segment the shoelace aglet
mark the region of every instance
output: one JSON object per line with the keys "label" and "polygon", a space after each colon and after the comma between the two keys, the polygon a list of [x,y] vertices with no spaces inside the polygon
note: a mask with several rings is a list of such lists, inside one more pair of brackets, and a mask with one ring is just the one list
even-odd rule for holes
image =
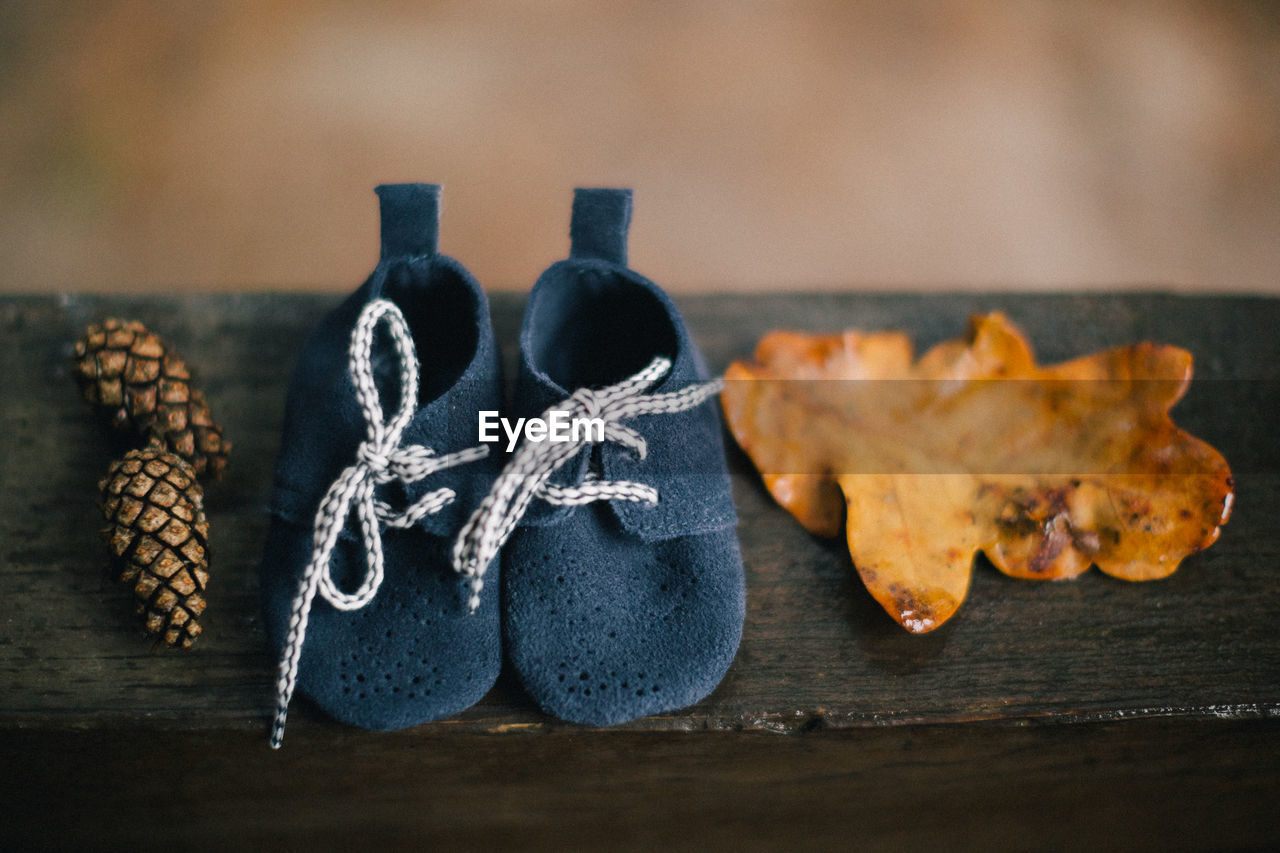
{"label": "shoelace aglet", "polygon": [[287,714],[286,710],[282,708],[277,710],[273,723],[270,738],[270,749],[277,750],[281,748],[283,740]]}

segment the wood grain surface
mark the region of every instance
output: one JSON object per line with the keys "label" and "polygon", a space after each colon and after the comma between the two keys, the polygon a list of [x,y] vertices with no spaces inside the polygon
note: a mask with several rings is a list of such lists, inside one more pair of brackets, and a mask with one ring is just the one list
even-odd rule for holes
{"label": "wood grain surface", "polygon": [[[25,767],[28,799],[59,791],[58,773],[78,776],[65,801],[97,815],[130,812],[111,782],[159,774],[155,788],[195,775],[243,837],[265,839],[304,825],[322,832],[325,802],[377,799],[403,787],[405,808],[439,776],[471,793],[440,826],[441,837],[552,843],[556,824],[543,808],[615,808],[620,824],[578,818],[579,831],[638,831],[630,840],[662,843],[670,826],[649,826],[678,790],[693,798],[674,810],[692,822],[698,802],[712,821],[766,801],[816,827],[813,846],[840,846],[846,798],[859,798],[883,848],[924,844],[910,826],[935,839],[947,814],[959,819],[983,802],[1005,822],[958,832],[959,847],[1088,847],[1092,829],[1065,844],[1019,835],[1032,822],[1046,827],[1092,809],[1119,827],[1126,812],[1103,794],[1122,796],[1127,777],[1161,805],[1137,811],[1147,823],[1166,816],[1163,833],[1127,836],[1134,846],[1253,846],[1280,836],[1254,809],[1280,791],[1280,586],[1279,463],[1273,429],[1280,411],[1280,300],[1150,294],[705,296],[678,300],[714,370],[747,353],[766,329],[906,328],[922,347],[962,333],[969,313],[1002,309],[1028,334],[1044,362],[1143,339],[1184,346],[1196,356],[1196,377],[1174,420],[1225,453],[1238,483],[1235,512],[1220,541],[1165,581],[1132,585],[1091,572],[1073,582],[1037,583],[1003,577],[979,557],[967,601],[953,620],[930,635],[910,636],[887,617],[859,583],[841,542],[814,539],[772,502],[740,451],[729,452],[748,582],[748,617],[738,658],[716,693],[696,706],[602,732],[544,716],[506,676],[485,700],[456,718],[391,736],[346,730],[296,701],[283,765],[265,758],[273,667],[258,613],[257,569],[286,384],[303,337],[337,297],[263,294],[239,296],[0,298],[0,614],[0,754],[6,767]],[[157,646],[140,633],[125,589],[106,572],[95,486],[120,448],[79,398],[68,371],[72,343],[86,324],[107,314],[140,319],[174,343],[189,361],[234,446],[228,478],[206,490],[214,553],[204,635],[188,654]],[[1170,804],[1184,785],[1210,790],[1225,809],[1207,811],[1201,826],[1235,829],[1216,840],[1176,830],[1187,815]],[[894,785],[904,794],[927,785],[952,797],[933,818],[893,808]],[[500,341],[513,343],[523,299],[498,294],[492,308]],[[277,784],[290,811],[281,818],[233,804]],[[435,811],[392,816],[385,800],[378,813],[389,838],[403,838]],[[110,833],[64,837],[110,847],[129,832],[115,823]],[[266,774],[241,790],[228,755]],[[208,839],[232,838],[231,828],[204,817]],[[5,831],[27,839],[39,822],[18,820]],[[498,816],[478,835],[467,834],[488,808]],[[1030,775],[1025,790],[1013,781],[1024,756]],[[497,793],[507,776],[528,797]],[[785,838],[756,831],[757,847]],[[639,787],[610,800],[614,784]],[[423,776],[399,780],[420,761]],[[543,784],[569,791],[557,801]],[[761,825],[759,810],[742,825]]]}
{"label": "wood grain surface", "polygon": [[0,840],[10,850],[46,849],[52,839],[69,849],[341,849],[817,851],[1018,850],[1152,850],[1275,849],[1280,820],[1273,808],[1280,740],[1270,722],[1158,720],[1071,726],[898,726],[778,737],[762,733],[575,732],[497,735],[427,730],[377,735],[331,726],[290,731],[288,747],[277,754],[235,732],[131,730],[129,737],[106,738],[98,731],[17,730],[0,739],[0,763],[27,769],[0,805]]}

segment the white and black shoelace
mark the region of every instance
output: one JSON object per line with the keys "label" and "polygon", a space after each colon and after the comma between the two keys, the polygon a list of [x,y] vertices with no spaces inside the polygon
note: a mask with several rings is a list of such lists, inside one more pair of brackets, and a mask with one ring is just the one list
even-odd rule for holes
{"label": "white and black shoelace", "polygon": [[[382,527],[410,528],[427,515],[437,513],[457,497],[449,487],[430,491],[399,512],[375,496],[376,487],[394,482],[413,483],[445,469],[482,459],[490,452],[486,444],[443,455],[421,445],[400,445],[401,436],[418,406],[419,364],[408,324],[400,310],[391,302],[381,298],[365,305],[353,330],[349,350],[350,370],[366,425],[366,439],[357,448],[354,463],[342,471],[323,497],[315,515],[312,552],[294,596],[276,684],[276,707],[270,745],[277,749],[282,743],[288,707],[295,690],[311,607],[317,592],[337,610],[354,611],[373,601],[385,576],[381,532]],[[357,516],[366,559],[365,575],[354,593],[338,589],[331,574],[331,559],[339,537],[352,510]],[[379,323],[385,321],[399,359],[400,405],[388,421],[374,380],[371,355],[375,331]]]}
{"label": "white and black shoelace", "polygon": [[[576,506],[600,500],[621,500],[657,504],[660,495],[652,485],[629,481],[606,481],[591,473],[576,486],[559,486],[549,483],[552,476],[586,447],[602,442],[591,430],[582,430],[577,441],[525,441],[501,473],[488,494],[463,526],[453,548],[452,559],[455,570],[471,579],[471,608],[478,606],[485,571],[516,528],[535,496],[553,505]],[[722,380],[691,384],[677,391],[655,394],[644,393],[666,376],[673,363],[665,357],[657,357],[639,372],[621,382],[599,389],[581,388],[543,413],[544,420],[553,412],[565,413],[570,421],[582,418],[603,420],[603,440],[627,446],[642,460],[648,448],[644,437],[621,421],[643,415],[673,413],[693,409],[723,389]]]}

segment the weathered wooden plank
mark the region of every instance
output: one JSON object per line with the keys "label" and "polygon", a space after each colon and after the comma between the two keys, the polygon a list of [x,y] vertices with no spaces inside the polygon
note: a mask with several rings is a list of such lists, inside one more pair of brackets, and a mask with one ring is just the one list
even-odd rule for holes
{"label": "weathered wooden plank", "polygon": [[[969,312],[1001,308],[1026,330],[1046,361],[1143,338],[1178,344],[1196,353],[1199,379],[1175,413],[1180,423],[1221,448],[1238,474],[1237,510],[1221,541],[1162,583],[1127,584],[1093,573],[1071,583],[1039,584],[1005,578],[980,561],[967,602],[952,622],[927,637],[910,636],[892,623],[862,589],[840,544],[815,540],[772,503],[740,453],[731,454],[749,582],[748,621],[739,657],[718,692],[692,709],[635,722],[632,729],[797,729],[1009,718],[1100,719],[1147,715],[1274,716],[1280,713],[1280,586],[1274,578],[1280,549],[1273,522],[1280,505],[1280,466],[1271,432],[1280,408],[1280,302],[1270,299],[1096,294],[1083,296],[834,294],[793,297],[721,296],[679,299],[714,366],[745,354],[767,328],[905,327],[925,345],[959,333]],[[0,723],[113,725],[147,719],[166,726],[260,728],[269,714],[271,667],[258,617],[256,572],[285,385],[304,334],[338,297],[266,294],[243,296],[0,298],[0,351],[5,379],[0,401],[0,680]],[[228,479],[208,491],[215,557],[204,636],[191,654],[155,648],[137,631],[126,593],[103,571],[105,556],[97,540],[96,482],[118,450],[78,399],[67,370],[70,345],[86,323],[109,313],[140,318],[174,341],[193,364],[235,447]],[[470,732],[527,727],[559,728],[505,679],[485,701],[455,719],[427,729]],[[501,293],[492,300],[499,336],[513,342],[522,299]],[[322,722],[301,703],[291,722],[291,738]]]}
{"label": "weathered wooden plank", "polygon": [[1069,726],[909,726],[775,736],[761,733],[555,732],[501,736],[426,729],[387,735],[322,724],[291,731],[289,747],[276,754],[245,734],[225,731],[79,731],[15,730],[0,738],[0,766],[24,768],[0,802],[0,845],[5,849],[198,849],[731,850],[1146,850],[1275,849],[1280,831],[1274,796],[1280,781],[1280,722],[1166,720]]}

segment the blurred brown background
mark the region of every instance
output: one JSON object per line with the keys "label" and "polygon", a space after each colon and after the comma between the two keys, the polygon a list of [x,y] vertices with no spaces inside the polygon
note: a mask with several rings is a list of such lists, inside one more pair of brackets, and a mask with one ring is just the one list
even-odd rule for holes
{"label": "blurred brown background", "polygon": [[375,183],[421,179],[446,185],[442,244],[491,288],[526,289],[544,266],[565,254],[573,185],[628,185],[637,190],[632,265],[674,290],[883,287],[1044,288],[1146,286],[1280,293],[1280,3],[1167,0],[820,2],[542,2],[436,3],[122,2],[0,2],[0,289],[12,291],[292,288],[348,290],[360,282],[377,259]]}

